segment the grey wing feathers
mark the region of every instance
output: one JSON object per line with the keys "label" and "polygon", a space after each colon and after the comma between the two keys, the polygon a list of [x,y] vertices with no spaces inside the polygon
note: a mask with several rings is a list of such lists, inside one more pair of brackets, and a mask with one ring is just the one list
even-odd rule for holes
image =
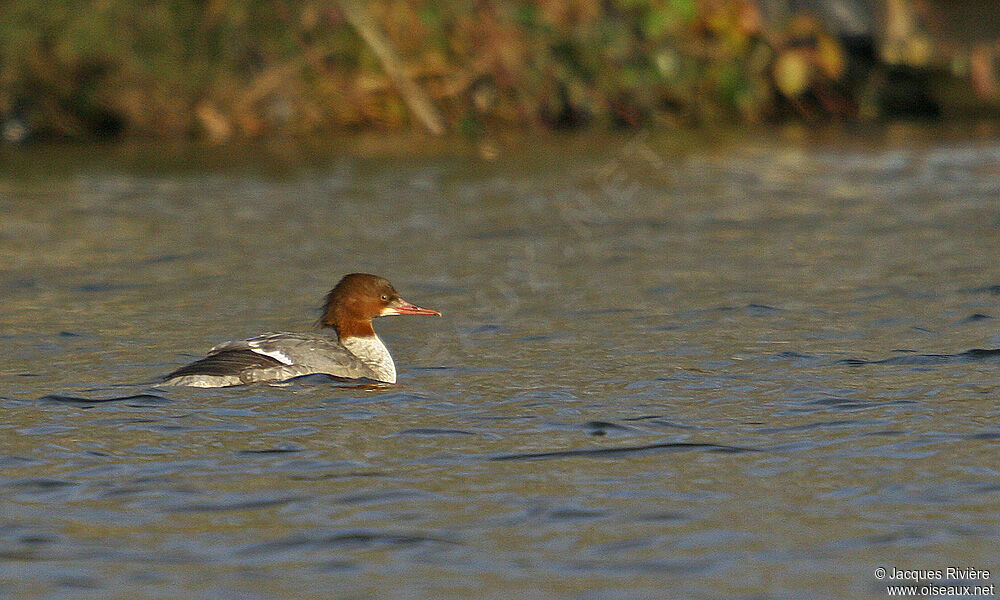
{"label": "grey wing feathers", "polygon": [[256,353],[276,360],[283,364],[310,369],[307,373],[323,373],[339,377],[351,378],[372,377],[371,371],[361,360],[342,345],[337,338],[317,333],[288,333],[283,332],[264,334],[250,339],[224,343],[213,348],[209,354],[239,349],[251,350]]}
{"label": "grey wing feathers", "polygon": [[372,370],[332,336],[313,333],[270,333],[248,339],[226,342],[211,349],[206,357],[171,373],[165,377],[167,383],[211,387],[251,383],[280,381],[304,375],[319,373],[345,378],[373,377]]}

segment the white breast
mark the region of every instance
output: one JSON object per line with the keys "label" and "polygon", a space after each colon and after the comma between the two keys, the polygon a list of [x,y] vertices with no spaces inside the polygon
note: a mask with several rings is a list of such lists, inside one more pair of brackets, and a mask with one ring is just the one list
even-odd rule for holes
{"label": "white breast", "polygon": [[353,354],[359,358],[372,371],[376,380],[388,383],[396,383],[396,372],[394,363],[389,351],[377,335],[361,337],[350,337],[342,339],[341,343]]}

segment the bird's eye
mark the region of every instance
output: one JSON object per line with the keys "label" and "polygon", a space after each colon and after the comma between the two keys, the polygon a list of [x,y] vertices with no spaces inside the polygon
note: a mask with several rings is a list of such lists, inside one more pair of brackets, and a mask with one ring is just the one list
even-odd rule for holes
{"label": "bird's eye", "polygon": [[388,296],[384,294],[382,295],[381,296],[381,300],[384,301],[388,301]]}

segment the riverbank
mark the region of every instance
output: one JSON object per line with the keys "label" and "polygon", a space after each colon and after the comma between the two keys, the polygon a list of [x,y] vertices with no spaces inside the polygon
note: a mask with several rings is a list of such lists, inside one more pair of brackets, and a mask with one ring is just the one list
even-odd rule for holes
{"label": "riverbank", "polygon": [[952,73],[881,64],[873,38],[846,37],[812,13],[804,12],[769,18],[752,0],[596,1],[491,2],[469,12],[467,4],[453,0],[350,2],[263,2],[195,4],[172,0],[151,7],[115,0],[79,7],[30,1],[13,4],[0,15],[0,112],[5,140],[18,142],[31,137],[88,139],[129,137],[202,139],[214,142],[265,137],[330,135],[362,131],[421,130],[476,139],[493,130],[673,128],[784,122],[869,122],[896,116],[938,117],[952,108],[974,113],[970,83]]}

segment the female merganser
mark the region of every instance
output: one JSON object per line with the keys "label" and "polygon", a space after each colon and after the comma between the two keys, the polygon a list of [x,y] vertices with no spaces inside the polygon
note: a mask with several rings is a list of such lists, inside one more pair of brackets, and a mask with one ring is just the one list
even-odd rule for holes
{"label": "female merganser", "polygon": [[353,273],[345,276],[327,295],[323,313],[316,325],[317,331],[305,333],[270,333],[244,340],[226,342],[211,349],[206,357],[164,376],[165,384],[204,387],[220,387],[262,382],[272,383],[310,374],[325,374],[340,378],[357,379],[364,378],[386,383],[396,383],[395,365],[387,349],[373,329],[372,318],[393,315],[441,315],[437,311],[420,307],[403,300],[386,279],[369,274]]}

